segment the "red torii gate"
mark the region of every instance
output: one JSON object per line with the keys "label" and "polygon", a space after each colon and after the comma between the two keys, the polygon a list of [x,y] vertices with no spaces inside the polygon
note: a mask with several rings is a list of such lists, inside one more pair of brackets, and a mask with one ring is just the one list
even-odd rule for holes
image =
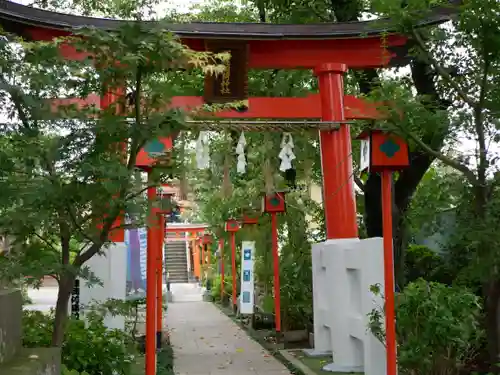
{"label": "red torii gate", "polygon": [[[397,65],[407,61],[405,37],[391,33],[387,24],[376,21],[305,25],[196,23],[176,25],[169,25],[168,29],[179,36],[183,44],[194,50],[200,51],[211,50],[215,52],[229,50],[239,63],[231,59],[231,81],[235,92],[225,95],[215,89],[216,78],[207,78],[205,88],[205,99],[200,97],[175,97],[170,105],[190,110],[206,102],[242,100],[246,98],[247,69],[309,69],[314,71],[319,81],[319,95],[311,95],[304,98],[249,98],[247,111],[226,111],[217,113],[216,118],[243,119],[253,118],[290,119],[321,119],[324,124],[337,124],[329,129],[320,130],[320,137],[323,183],[323,201],[325,213],[327,239],[343,239],[358,237],[352,169],[350,128],[344,120],[376,118],[376,112],[373,107],[356,98],[344,95],[343,74],[349,69],[375,68]],[[109,30],[115,29],[121,25],[122,21],[90,18],[49,12],[2,0],[0,4],[0,24],[8,31],[15,32],[32,40],[51,40],[57,37],[72,35],[73,30],[86,25]],[[155,374],[155,333],[154,312],[155,288],[148,288],[148,307],[146,341],[146,375]],[[456,10],[443,6],[432,11],[420,25],[436,24],[448,20]],[[93,104],[102,109],[115,100],[105,93],[104,97],[92,96],[83,101],[73,100],[80,105]],[[66,59],[80,59],[86,54],[76,52],[70,45],[62,45],[60,51]],[[148,265],[148,279],[154,276],[154,258]],[[395,375],[395,363],[388,362],[388,374]],[[65,100],[58,100],[55,104],[63,104]],[[164,142],[171,144],[170,138]]]}

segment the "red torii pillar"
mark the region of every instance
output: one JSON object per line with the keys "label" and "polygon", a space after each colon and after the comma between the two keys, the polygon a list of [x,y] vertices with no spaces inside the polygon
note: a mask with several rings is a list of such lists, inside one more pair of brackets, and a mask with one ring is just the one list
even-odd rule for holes
{"label": "red torii pillar", "polygon": [[[326,222],[326,239],[338,239],[357,238],[358,234],[356,210],[356,204],[353,180],[352,153],[350,129],[348,124],[341,124],[338,130],[328,131],[320,130],[320,139],[323,185],[323,204]],[[346,64],[332,63],[326,63],[314,69],[318,79],[321,102],[321,113],[323,121],[345,121],[344,106],[344,91],[343,76],[347,69]]]}

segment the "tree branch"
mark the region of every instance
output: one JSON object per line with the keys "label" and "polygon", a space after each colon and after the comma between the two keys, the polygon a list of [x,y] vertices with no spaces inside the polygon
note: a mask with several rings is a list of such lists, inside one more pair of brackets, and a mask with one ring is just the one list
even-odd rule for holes
{"label": "tree branch", "polygon": [[466,103],[473,108],[475,108],[477,104],[474,100],[470,98],[467,94],[458,84],[453,78],[449,72],[436,60],[428,50],[423,39],[419,30],[412,28],[412,34],[417,45],[423,54],[425,59],[436,71],[457,93],[462,100]]}
{"label": "tree branch", "polygon": [[412,132],[404,129],[399,128],[402,131],[418,145],[422,149],[427,153],[432,156],[441,161],[445,164],[463,173],[472,185],[478,186],[478,181],[473,171],[464,164],[437,151],[433,149]]}
{"label": "tree branch", "polygon": [[38,238],[52,249],[57,252],[59,252],[59,249],[55,248],[53,244],[46,239],[39,235],[38,233],[34,232],[33,231],[33,235]]}

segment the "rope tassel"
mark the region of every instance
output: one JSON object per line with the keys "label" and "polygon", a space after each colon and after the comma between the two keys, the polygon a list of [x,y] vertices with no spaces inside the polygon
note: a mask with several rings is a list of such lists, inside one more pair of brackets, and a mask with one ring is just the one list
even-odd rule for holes
{"label": "rope tassel", "polygon": [[237,173],[242,174],[246,173],[246,167],[247,163],[246,161],[245,154],[246,138],[245,140],[244,132],[242,132],[239,139],[238,143],[236,147],[236,154],[238,155],[237,160]]}
{"label": "rope tassel", "polygon": [[198,169],[208,169],[210,164],[210,155],[208,141],[208,133],[205,131],[201,131],[198,138],[196,142],[196,161]]}

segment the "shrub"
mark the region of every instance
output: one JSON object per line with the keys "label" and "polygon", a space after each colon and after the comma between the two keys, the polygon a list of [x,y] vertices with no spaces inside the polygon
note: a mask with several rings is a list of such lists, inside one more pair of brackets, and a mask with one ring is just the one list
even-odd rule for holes
{"label": "shrub", "polygon": [[[97,314],[87,314],[87,324],[83,321],[72,318],[68,319],[65,337],[62,347],[62,364],[65,372],[93,375],[115,374],[120,375],[129,375],[131,371],[131,365],[135,357],[135,349],[129,335],[120,330],[106,328],[101,317]],[[53,314],[46,314],[36,311],[24,311],[23,316],[23,346],[28,347],[46,347],[50,346],[54,319]]]}
{"label": "shrub", "polygon": [[[408,284],[404,291],[396,296],[396,329],[398,344],[398,366],[400,374],[419,375],[427,375],[458,374],[475,356],[479,347],[484,333],[480,328],[481,306],[479,298],[467,289],[460,287],[452,287],[419,279],[415,282]],[[370,329],[381,341],[385,343],[385,334],[383,328],[384,312],[380,309],[375,309],[370,315]],[[371,290],[376,294],[380,294],[380,290],[375,287]]]}
{"label": "shrub", "polygon": [[418,280],[419,278],[423,278],[428,281],[445,282],[445,271],[443,267],[444,261],[441,256],[428,247],[419,245],[410,245],[405,254],[405,274],[406,282],[412,282]]}
{"label": "shrub", "polygon": [[[214,301],[218,301],[221,300],[221,275],[217,275],[213,280],[213,283],[211,289],[211,294],[213,298]],[[231,296],[232,292],[232,277],[228,275],[226,275],[224,279],[225,286],[224,287],[224,291],[226,296]]]}
{"label": "shrub", "polygon": [[172,346],[168,345],[163,347],[158,353],[157,356],[157,375],[173,375],[174,373],[173,365],[174,358]]}

